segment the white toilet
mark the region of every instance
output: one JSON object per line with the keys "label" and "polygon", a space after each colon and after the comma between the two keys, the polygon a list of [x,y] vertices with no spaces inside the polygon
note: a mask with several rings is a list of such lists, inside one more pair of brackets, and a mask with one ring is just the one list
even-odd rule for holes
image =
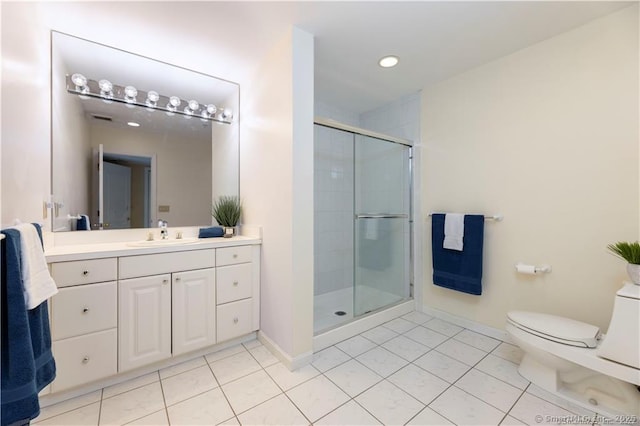
{"label": "white toilet", "polygon": [[614,416],[622,414],[640,416],[640,286],[626,282],[624,287],[617,292],[614,308],[607,335],[602,335],[597,327],[571,319],[545,314],[521,311],[512,311],[507,314],[506,330],[517,345],[525,352],[518,371],[523,377],[546,390],[570,400],[601,415]]}

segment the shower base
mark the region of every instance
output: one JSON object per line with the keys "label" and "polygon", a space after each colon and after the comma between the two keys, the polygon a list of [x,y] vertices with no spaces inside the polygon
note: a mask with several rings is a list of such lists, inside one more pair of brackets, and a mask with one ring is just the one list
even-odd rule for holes
{"label": "shower base", "polygon": [[[318,295],[314,297],[314,335],[350,321],[354,318],[354,306],[353,287],[342,289]],[[400,296],[373,288],[366,286],[357,286],[356,312],[360,313],[366,313],[397,302],[403,299]]]}

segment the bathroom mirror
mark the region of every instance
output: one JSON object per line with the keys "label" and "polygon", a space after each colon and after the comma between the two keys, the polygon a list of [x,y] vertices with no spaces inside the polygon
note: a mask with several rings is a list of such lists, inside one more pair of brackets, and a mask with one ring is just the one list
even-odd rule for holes
{"label": "bathroom mirror", "polygon": [[81,229],[77,221],[83,214],[88,216],[91,229],[120,229],[155,227],[160,219],[167,221],[170,226],[206,226],[212,224],[211,207],[213,199],[223,195],[239,196],[239,137],[238,126],[239,86],[235,83],[54,31],[52,35],[51,75],[52,125],[52,231],[67,231]]}

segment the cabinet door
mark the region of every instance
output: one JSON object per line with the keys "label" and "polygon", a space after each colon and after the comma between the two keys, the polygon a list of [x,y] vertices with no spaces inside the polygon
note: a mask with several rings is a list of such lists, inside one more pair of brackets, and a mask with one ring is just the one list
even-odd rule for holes
{"label": "cabinet door", "polygon": [[125,371],[171,357],[171,274],[160,275],[119,281],[119,372]]}
{"label": "cabinet door", "polygon": [[216,336],[215,268],[173,273],[172,294],[172,313],[173,345],[173,356],[215,344]]}

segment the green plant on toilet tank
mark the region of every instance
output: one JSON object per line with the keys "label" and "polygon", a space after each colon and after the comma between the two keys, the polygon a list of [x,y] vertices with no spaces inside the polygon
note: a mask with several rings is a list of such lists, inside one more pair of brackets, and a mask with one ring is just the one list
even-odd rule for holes
{"label": "green plant on toilet tank", "polygon": [[212,215],[219,225],[225,227],[225,237],[230,233],[233,234],[233,229],[239,222],[242,212],[242,206],[239,197],[233,196],[220,196],[214,203],[212,207]]}
{"label": "green plant on toilet tank", "polygon": [[614,255],[628,262],[627,268],[627,272],[631,280],[635,284],[640,285],[640,242],[636,241],[637,242],[618,242],[614,244],[609,244],[607,247]]}

